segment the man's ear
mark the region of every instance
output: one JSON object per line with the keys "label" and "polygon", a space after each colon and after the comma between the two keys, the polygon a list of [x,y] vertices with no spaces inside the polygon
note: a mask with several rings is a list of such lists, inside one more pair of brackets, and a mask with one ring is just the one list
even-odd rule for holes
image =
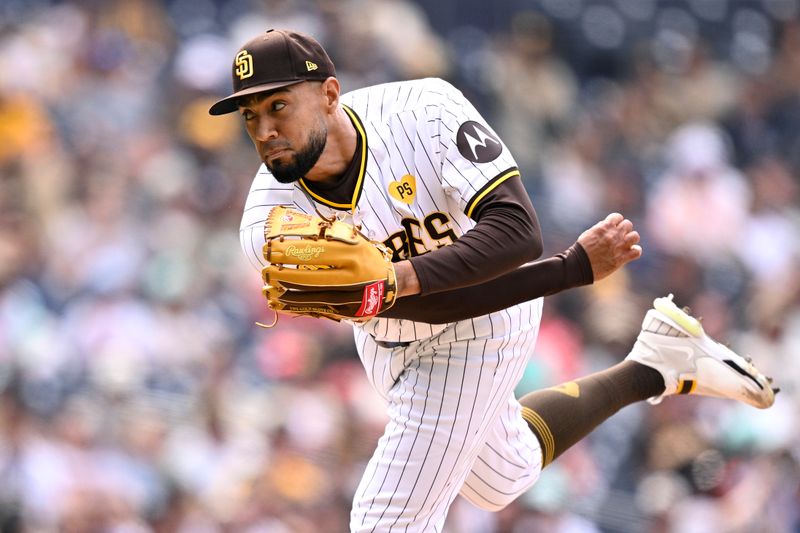
{"label": "man's ear", "polygon": [[321,83],[321,89],[325,98],[325,106],[330,112],[334,112],[338,107],[340,92],[340,85],[337,78],[333,77],[329,77]]}

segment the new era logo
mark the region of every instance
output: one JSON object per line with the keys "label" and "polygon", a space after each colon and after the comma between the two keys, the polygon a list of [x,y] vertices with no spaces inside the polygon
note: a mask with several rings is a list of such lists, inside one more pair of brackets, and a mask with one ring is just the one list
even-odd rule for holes
{"label": "new era logo", "polygon": [[318,65],[312,62],[307,60],[305,63],[308,72],[313,71],[318,69]]}

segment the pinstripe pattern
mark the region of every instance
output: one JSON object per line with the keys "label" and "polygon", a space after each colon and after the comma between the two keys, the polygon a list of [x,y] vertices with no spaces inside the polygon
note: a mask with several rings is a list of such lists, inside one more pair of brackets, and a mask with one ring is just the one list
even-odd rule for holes
{"label": "pinstripe pattern", "polygon": [[[351,517],[352,531],[441,531],[449,505],[459,492],[478,506],[496,511],[534,483],[542,464],[539,446],[520,415],[520,407],[512,395],[535,344],[541,313],[541,299],[488,315],[451,324],[434,325],[406,320],[376,318],[354,328],[356,346],[370,382],[387,402],[390,420],[359,485]],[[241,248],[259,271],[263,266],[264,222],[271,206],[291,203],[303,212],[314,213],[315,206],[325,216],[336,214],[357,225],[372,239],[383,241],[397,238],[398,255],[424,253],[446,245],[475,226],[469,215],[483,193],[516,170],[516,163],[505,146],[499,156],[488,163],[475,163],[462,156],[455,141],[461,124],[473,120],[492,130],[460,92],[442,80],[430,79],[373,86],[340,96],[343,104],[349,108],[358,134],[363,128],[365,157],[354,198],[358,199],[354,209],[338,211],[323,198],[315,196],[316,206],[297,185],[280,185],[262,164],[247,197],[240,229]],[[403,202],[390,193],[402,177],[411,174],[416,185],[411,202]],[[380,348],[375,340],[411,343],[394,349]],[[423,225],[428,218],[433,225],[435,232]]]}
{"label": "pinstripe pattern", "polygon": [[[373,338],[360,329],[355,330],[356,343],[372,385],[387,400],[390,420],[363,477],[355,498],[351,522],[351,531],[440,531],[449,505],[459,492],[479,506],[493,510],[503,507],[529,487],[537,478],[542,463],[538,443],[520,415],[520,406],[513,397],[513,389],[521,377],[536,340],[542,300],[521,304],[519,309],[501,311],[489,316],[487,321],[497,325],[498,336],[476,336],[472,325],[483,320],[467,320],[450,326],[435,338],[392,350],[378,347]],[[517,332],[513,337],[506,334],[510,329]]]}
{"label": "pinstripe pattern", "polygon": [[461,489],[460,494],[478,507],[493,511],[501,509],[534,484],[542,467],[542,454],[538,442],[522,419],[518,402],[511,398],[501,420],[492,429],[484,447],[481,451]]}

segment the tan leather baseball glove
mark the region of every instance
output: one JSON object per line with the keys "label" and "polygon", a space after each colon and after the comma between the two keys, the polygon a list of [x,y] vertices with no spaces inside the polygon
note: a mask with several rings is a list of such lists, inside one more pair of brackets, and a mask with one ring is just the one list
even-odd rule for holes
{"label": "tan leather baseball glove", "polygon": [[354,226],[342,221],[304,213],[287,206],[276,206],[270,210],[265,227],[265,242],[263,253],[268,265],[262,269],[263,292],[271,309],[279,313],[294,315],[365,321],[393,305],[396,297],[396,279],[390,251],[381,243],[369,240]]}

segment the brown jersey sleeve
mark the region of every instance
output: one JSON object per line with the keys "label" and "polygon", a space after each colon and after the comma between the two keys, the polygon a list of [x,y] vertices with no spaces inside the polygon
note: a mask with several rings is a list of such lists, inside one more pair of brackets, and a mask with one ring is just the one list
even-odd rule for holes
{"label": "brown jersey sleeve", "polygon": [[410,258],[420,282],[421,296],[483,283],[513,270],[522,264],[538,258],[542,252],[542,240],[538,219],[520,178],[516,176],[502,182],[483,197],[471,210],[471,215],[477,222],[476,226],[467,232],[451,245],[427,254]]}
{"label": "brown jersey sleeve", "polygon": [[591,284],[593,279],[590,261],[582,246],[576,242],[566,251],[549,258],[524,265],[508,273],[479,285],[475,285],[428,295],[418,295],[398,299],[393,307],[380,314],[381,317],[407,319],[434,324],[446,323],[475,317],[500,310],[522,302],[549,295],[571,288]]}

